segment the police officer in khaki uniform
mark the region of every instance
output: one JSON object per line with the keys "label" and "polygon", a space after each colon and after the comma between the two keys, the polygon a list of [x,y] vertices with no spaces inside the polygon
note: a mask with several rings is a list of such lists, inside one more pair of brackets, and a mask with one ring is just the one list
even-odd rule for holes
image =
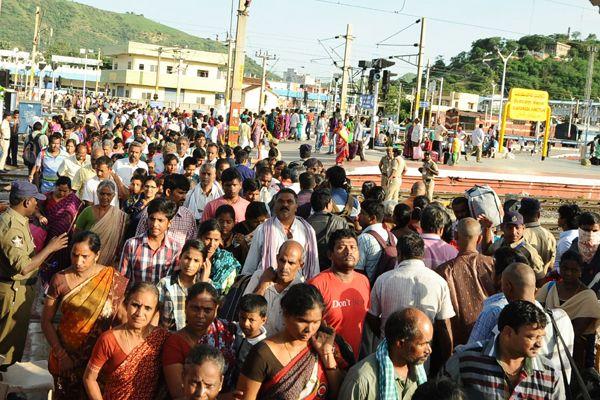
{"label": "police officer in khaki uniform", "polygon": [[26,181],[16,181],[12,183],[9,199],[9,208],[0,215],[0,356],[6,357],[0,363],[4,365],[20,361],[24,350],[32,304],[36,294],[37,273],[40,266],[51,254],[66,247],[68,242],[67,234],[52,238],[49,242],[39,253],[35,254],[33,239],[29,227],[29,219],[37,209],[37,200],[44,200],[45,196],[39,193],[36,186]]}

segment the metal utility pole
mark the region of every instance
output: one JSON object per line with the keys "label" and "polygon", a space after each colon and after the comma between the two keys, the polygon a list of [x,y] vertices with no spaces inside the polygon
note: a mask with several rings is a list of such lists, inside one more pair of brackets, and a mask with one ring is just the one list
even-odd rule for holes
{"label": "metal utility pole", "polygon": [[234,42],[230,35],[228,38],[227,43],[228,49],[228,56],[227,63],[226,78],[225,101],[227,107],[231,99],[232,74],[232,67],[234,47]]}
{"label": "metal utility pole", "polygon": [[342,81],[342,85],[340,99],[340,111],[342,116],[346,114],[347,108],[347,91],[349,80],[350,59],[351,43],[353,39],[351,35],[351,25],[347,23],[347,28],[345,37],[345,47],[343,63]]}
{"label": "metal utility pole", "polygon": [[264,102],[264,96],[266,84],[266,76],[267,72],[266,67],[266,62],[269,60],[273,60],[277,57],[268,53],[268,50],[263,54],[262,50],[256,53],[256,57],[261,58],[262,60],[262,75],[260,93],[259,101],[258,106],[258,112],[262,111]]}
{"label": "metal utility pole", "polygon": [[101,55],[101,49],[98,50],[98,55],[97,60],[98,62],[96,70],[95,90],[96,95],[98,92],[99,83],[100,73]]}
{"label": "metal utility pole", "polygon": [[428,117],[428,126],[431,127],[432,125],[432,110],[436,92],[436,83],[434,80],[433,84],[434,84],[431,92],[431,96],[429,104]]}
{"label": "metal utility pole", "polygon": [[230,142],[237,142],[231,138],[232,134],[237,135],[240,123],[240,113],[242,98],[242,88],[244,71],[245,53],[246,29],[247,21],[249,14],[248,9],[250,5],[250,0],[239,0],[239,6],[237,16],[236,43],[235,50],[235,55],[233,67],[233,72],[231,88],[231,102],[229,110],[229,130]]}
{"label": "metal utility pole", "polygon": [[[426,76],[426,80],[423,98],[426,102],[428,98],[430,71],[430,60],[428,60],[427,63]],[[425,113],[425,107],[423,107],[421,119],[421,121],[424,125]]]}
{"label": "metal utility pole", "polygon": [[154,96],[153,96],[155,101],[158,101],[159,95],[158,96],[159,87],[160,73],[161,59],[161,55],[163,51],[163,47],[159,47],[157,50],[157,65],[155,79],[155,91]]}
{"label": "metal utility pole", "polygon": [[586,127],[585,136],[582,143],[585,145],[587,138],[589,130],[591,119],[591,93],[593,77],[595,56],[597,49],[595,46],[588,46],[589,55],[588,60],[588,65],[584,95],[585,99],[586,108],[585,127]]}
{"label": "metal utility pole", "polygon": [[373,105],[371,123],[370,129],[371,131],[371,144],[372,142],[371,148],[374,148],[375,143],[376,129],[378,118],[377,112],[378,108],[379,85],[379,81],[381,77],[379,72],[377,72],[374,77],[373,82]]}
{"label": "metal utility pole", "polygon": [[178,108],[180,104],[181,83],[181,75],[183,67],[183,58],[182,51],[183,50],[179,49],[178,70],[177,80],[176,99],[176,108]]}
{"label": "metal utility pole", "polygon": [[503,72],[500,91],[500,97],[501,95],[498,117],[498,127],[501,123],[502,119],[503,101],[504,97],[505,85],[507,67],[507,63],[514,53],[514,50],[510,52],[508,56],[505,57],[501,52],[497,49],[498,54],[502,60],[504,65],[503,68]]}
{"label": "metal utility pole", "polygon": [[35,17],[34,35],[33,39],[31,57],[31,68],[29,77],[28,82],[30,79],[31,83],[29,85],[31,92],[31,99],[33,98],[35,77],[36,60],[38,44],[39,44],[39,33],[41,22],[41,9],[38,5],[36,8]]}
{"label": "metal utility pole", "polygon": [[421,23],[421,30],[420,34],[419,47],[417,71],[417,83],[416,92],[414,100],[414,114],[411,112],[412,117],[414,118],[418,117],[419,113],[420,94],[421,90],[422,73],[423,51],[425,36],[425,29],[426,25],[425,21],[425,17],[422,17],[420,21]]}
{"label": "metal utility pole", "polygon": [[[409,114],[412,119],[413,114],[414,104],[415,104],[414,101],[412,101],[411,102],[410,106],[410,110]],[[413,100],[414,100],[415,92],[415,87],[411,88],[411,95],[413,98]]]}
{"label": "metal utility pole", "polygon": [[443,92],[444,79],[445,78],[441,77],[440,82],[440,87],[438,99],[438,107],[436,115],[436,119],[438,120],[440,119],[441,111],[442,96]]}

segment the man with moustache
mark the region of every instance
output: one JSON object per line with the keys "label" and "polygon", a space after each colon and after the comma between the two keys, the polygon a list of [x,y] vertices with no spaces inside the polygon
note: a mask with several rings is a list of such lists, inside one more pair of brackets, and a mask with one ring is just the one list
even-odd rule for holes
{"label": "man with moustache", "polygon": [[351,346],[354,353],[358,357],[362,335],[364,319],[368,310],[370,295],[370,287],[368,279],[365,275],[353,271],[359,259],[358,243],[356,235],[352,229],[340,229],[333,232],[328,241],[328,254],[331,261],[331,268],[324,270],[309,282],[318,289],[323,297],[325,305],[324,321]]}
{"label": "man with moustache", "polygon": [[280,304],[281,300],[289,288],[293,285],[304,281],[301,270],[304,264],[304,250],[302,245],[298,242],[294,240],[287,240],[280,246],[276,259],[276,268],[270,267],[263,270],[256,270],[253,274],[243,294],[252,293],[263,296],[267,301],[267,321],[264,326],[269,335],[273,334],[279,331],[283,328],[284,319]]}
{"label": "man with moustache", "polygon": [[409,307],[391,314],[385,323],[385,338],[378,347],[375,353],[370,355],[350,369],[341,387],[338,398],[342,399],[365,400],[388,399],[409,400],[419,385],[426,381],[426,375],[423,365],[431,353],[431,343],[433,339],[433,326],[426,314],[416,308]]}
{"label": "man with moustache", "polygon": [[283,188],[275,196],[275,202],[273,212],[274,216],[268,219],[256,229],[242,271],[242,275],[251,275],[257,270],[263,270],[275,265],[277,250],[286,240],[293,239],[302,245],[304,253],[302,273],[305,279],[311,279],[319,273],[319,268],[317,244],[315,232],[311,225],[304,219],[296,216],[298,196],[291,188]]}
{"label": "man with moustache", "polygon": [[518,300],[507,305],[500,314],[498,321],[499,334],[493,339],[473,344],[454,354],[446,363],[445,374],[462,384],[468,398],[474,400],[481,399],[500,398],[504,399],[515,398],[564,399],[563,385],[561,372],[554,367],[549,360],[539,354],[543,344],[546,325],[550,323],[543,310],[530,301]]}

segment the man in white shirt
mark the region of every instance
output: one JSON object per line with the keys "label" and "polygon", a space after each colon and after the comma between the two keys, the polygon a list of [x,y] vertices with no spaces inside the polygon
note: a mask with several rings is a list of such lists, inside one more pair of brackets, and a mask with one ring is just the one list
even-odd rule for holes
{"label": "man in white shirt", "polygon": [[562,204],[558,210],[558,225],[562,231],[559,236],[556,247],[556,254],[554,268],[557,272],[560,272],[560,260],[562,256],[571,246],[574,239],[578,238],[579,232],[578,217],[581,213],[581,210],[577,204]]}
{"label": "man in white shirt", "polygon": [[276,264],[276,257],[278,249],[285,241],[293,238],[305,249],[304,256],[304,264],[302,272],[305,279],[310,279],[319,273],[318,252],[315,231],[305,220],[296,217],[297,206],[297,195],[292,189],[284,188],[275,195],[274,215],[256,228],[242,271],[242,275],[251,275],[257,270],[263,270]]}
{"label": "man in white shirt", "polygon": [[297,129],[297,126],[299,122],[299,115],[296,109],[294,111],[290,118],[290,136],[288,136],[292,139],[299,140],[299,133]]}
{"label": "man in white shirt", "polygon": [[95,160],[94,168],[97,175],[85,182],[81,199],[88,205],[99,204],[99,198],[97,192],[98,186],[102,180],[109,180],[114,182],[117,187],[117,193],[113,198],[111,202],[111,206],[119,207],[119,198],[125,198],[128,194],[128,189],[123,184],[120,178],[115,172],[111,170],[112,163],[109,157],[103,156]]}
{"label": "man in white shirt", "polygon": [[89,167],[91,164],[90,157],[87,153],[87,148],[85,144],[81,143],[76,146],[76,150],[75,154],[64,159],[61,165],[58,170],[58,175],[62,176],[66,176],[73,180],[79,170],[83,167]]}
{"label": "man in white shirt", "polygon": [[279,331],[283,328],[284,319],[282,313],[280,302],[282,298],[292,285],[304,282],[302,272],[302,268],[304,264],[304,249],[302,245],[296,241],[292,240],[287,240],[282,244],[277,253],[277,259],[276,266],[254,272],[245,290],[244,294],[253,293],[263,296],[267,301],[268,306],[267,311],[267,321],[264,326],[269,334],[273,334]]}
{"label": "man in white shirt", "polygon": [[207,203],[220,197],[223,196],[224,193],[221,187],[216,181],[216,170],[214,165],[205,163],[200,167],[200,184],[195,186],[194,189],[189,192],[183,205],[194,213],[194,218],[199,222],[202,218],[202,214]]}
{"label": "man in white shirt", "polygon": [[476,155],[477,162],[481,163],[482,148],[485,134],[483,130],[483,124],[479,124],[478,128],[473,131],[471,135],[471,142],[473,146],[474,150],[474,154]]}
{"label": "man in white shirt", "polygon": [[2,121],[0,128],[0,148],[2,152],[0,156],[0,172],[6,172],[5,167],[6,160],[8,155],[10,142],[11,130],[10,124],[12,120],[12,114],[7,113]]}
{"label": "man in white shirt", "polygon": [[442,124],[440,119],[437,120],[437,125],[434,131],[434,135],[433,148],[434,151],[438,152],[439,157],[441,157],[443,152],[442,149],[442,143],[443,143],[448,132],[447,128]]}
{"label": "man in white shirt", "polygon": [[358,220],[363,229],[362,233],[357,238],[359,250],[359,260],[355,268],[357,270],[363,270],[372,283],[375,279],[375,271],[383,250],[377,239],[370,232],[378,233],[386,244],[389,240],[389,232],[385,230],[382,223],[384,215],[384,207],[382,203],[375,200],[365,200],[362,205]]}
{"label": "man in white shirt", "polygon": [[366,321],[375,332],[380,330],[383,335],[383,328],[387,319],[393,312],[410,307],[418,308],[426,314],[434,324],[440,347],[442,360],[446,360],[452,352],[452,336],[450,320],[455,315],[447,282],[436,272],[426,267],[422,260],[424,255],[424,242],[417,233],[410,233],[399,238],[397,246],[399,255],[398,259],[399,263],[394,270],[389,271],[378,277],[371,292],[371,305],[366,317]]}
{"label": "man in white shirt", "polygon": [[124,185],[129,186],[131,178],[136,169],[141,168],[148,172],[147,163],[141,160],[143,145],[135,141],[130,143],[128,150],[128,158],[118,159],[113,166],[113,170],[121,179]]}
{"label": "man in white shirt", "polygon": [[419,118],[415,118],[411,134],[410,136],[411,148],[410,154],[412,155],[412,159],[415,160],[420,159],[419,155],[415,157],[414,150],[415,148],[420,146],[423,139],[423,127],[420,122]]}

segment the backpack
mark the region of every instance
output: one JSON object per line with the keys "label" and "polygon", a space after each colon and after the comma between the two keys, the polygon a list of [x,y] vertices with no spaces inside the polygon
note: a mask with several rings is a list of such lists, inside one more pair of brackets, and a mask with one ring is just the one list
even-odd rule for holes
{"label": "backpack", "polygon": [[382,252],[375,268],[372,276],[370,279],[371,286],[372,288],[377,278],[382,274],[393,269],[396,266],[398,253],[396,248],[397,240],[394,234],[388,231],[388,241],[386,242],[379,233],[372,230],[366,232],[374,237],[382,248]]}
{"label": "backpack", "polygon": [[41,133],[34,137],[33,138],[33,133],[30,133],[27,138],[24,144],[22,156],[25,165],[29,167],[33,167],[38,155],[41,151],[41,147],[39,143],[39,138]]}
{"label": "backpack", "polygon": [[471,214],[474,218],[484,213],[493,223],[495,227],[501,224],[503,215],[501,202],[494,190],[486,185],[475,185],[474,187],[466,191],[465,194],[468,200],[469,209]]}
{"label": "backpack", "polygon": [[327,252],[328,248],[328,240],[331,234],[331,229],[332,223],[334,219],[334,215],[332,213],[328,218],[325,228],[320,232],[316,235],[316,239],[317,247],[319,258],[319,263],[322,271],[327,268],[328,262]]}

